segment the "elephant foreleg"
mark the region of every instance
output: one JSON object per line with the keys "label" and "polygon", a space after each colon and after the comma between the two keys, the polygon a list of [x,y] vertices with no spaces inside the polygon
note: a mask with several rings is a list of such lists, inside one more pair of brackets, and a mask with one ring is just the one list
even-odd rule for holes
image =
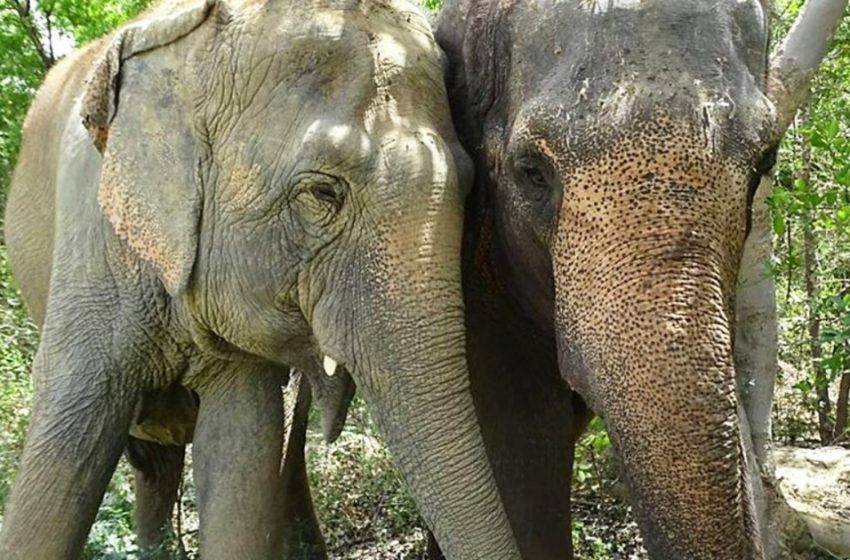
{"label": "elephant foreleg", "polygon": [[168,540],[172,533],[171,519],[183,473],[185,446],[163,445],[138,439],[131,437],[127,447],[127,457],[133,469],[134,476],[135,504],[134,520],[139,549],[143,551],[145,558],[168,557]]}
{"label": "elephant foreleg", "polygon": [[[84,336],[72,337],[58,329],[46,333],[34,365],[36,384],[35,407],[28,432],[24,452],[0,533],[0,557],[4,560],[66,560],[80,557],[88,534],[109,481],[126,443],[129,425],[137,397],[121,372],[112,369],[113,360],[98,355],[97,349],[81,343],[91,339]],[[59,348],[55,338],[73,342],[68,349]]]}
{"label": "elephant foreleg", "polygon": [[284,463],[282,472],[285,496],[284,505],[283,543],[285,560],[325,560],[327,556],[325,543],[315,513],[306,470],[305,452],[307,427],[311,402],[311,390],[309,385],[298,372],[293,374],[286,392],[285,404],[286,410],[286,439]]}
{"label": "elephant foreleg", "polygon": [[[574,444],[591,417],[583,402],[572,392],[561,377],[555,358],[556,352],[548,341],[531,339],[519,320],[494,321],[486,316],[470,313],[468,349],[472,387],[477,414],[484,436],[488,454],[516,537],[523,556],[540,560],[571,558],[570,496]],[[471,303],[471,310],[481,307]]]}
{"label": "elephant foreleg", "polygon": [[282,556],[284,486],[281,467],[285,423],[282,393],[289,371],[276,366],[229,363],[216,365],[215,370],[203,372],[204,381],[193,387],[201,398],[193,446],[193,467],[200,521],[200,556],[206,560],[279,560]]}

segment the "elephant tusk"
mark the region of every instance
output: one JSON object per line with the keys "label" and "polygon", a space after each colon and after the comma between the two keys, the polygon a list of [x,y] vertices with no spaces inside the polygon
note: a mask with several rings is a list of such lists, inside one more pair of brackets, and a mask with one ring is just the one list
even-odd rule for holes
{"label": "elephant tusk", "polygon": [[338,364],[335,360],[328,356],[324,357],[323,365],[324,369],[328,376],[334,376]]}

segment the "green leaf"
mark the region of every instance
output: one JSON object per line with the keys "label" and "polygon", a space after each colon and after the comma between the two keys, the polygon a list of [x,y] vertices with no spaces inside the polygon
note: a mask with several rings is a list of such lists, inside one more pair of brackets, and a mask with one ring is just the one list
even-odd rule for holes
{"label": "green leaf", "polygon": [[812,146],[814,147],[823,149],[828,147],[828,144],[824,138],[817,133],[813,132],[809,137],[809,140]]}
{"label": "green leaf", "polygon": [[837,137],[840,129],[839,124],[837,120],[831,120],[825,125],[824,129],[824,133],[825,137],[831,140]]}
{"label": "green leaf", "polygon": [[804,394],[808,394],[812,391],[813,387],[812,383],[808,379],[804,379],[792,386],[797,390]]}
{"label": "green leaf", "polygon": [[850,187],[850,166],[838,171],[835,175],[835,182],[842,186]]}
{"label": "green leaf", "polygon": [[827,204],[831,206],[835,204],[836,203],[838,198],[838,193],[833,190],[826,192],[824,197]]}
{"label": "green leaf", "polygon": [[776,235],[780,237],[784,236],[786,232],[786,224],[785,217],[781,214],[776,213],[773,218],[773,229]]}

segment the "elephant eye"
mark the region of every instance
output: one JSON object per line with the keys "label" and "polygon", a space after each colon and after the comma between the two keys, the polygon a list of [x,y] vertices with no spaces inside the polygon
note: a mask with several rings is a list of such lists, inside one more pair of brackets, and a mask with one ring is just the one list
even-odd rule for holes
{"label": "elephant eye", "polygon": [[516,159],[515,168],[518,182],[524,186],[529,197],[536,201],[541,201],[549,195],[552,182],[551,179],[551,173],[547,165],[537,157],[530,156]]}
{"label": "elephant eye", "polygon": [[323,227],[331,224],[343,208],[348,184],[341,178],[319,172],[311,172],[300,173],[295,179],[293,187],[293,206],[305,221],[318,226]]}
{"label": "elephant eye", "polygon": [[326,183],[320,183],[310,187],[310,192],[318,201],[332,205],[337,211],[341,209],[344,199],[343,193],[333,185]]}

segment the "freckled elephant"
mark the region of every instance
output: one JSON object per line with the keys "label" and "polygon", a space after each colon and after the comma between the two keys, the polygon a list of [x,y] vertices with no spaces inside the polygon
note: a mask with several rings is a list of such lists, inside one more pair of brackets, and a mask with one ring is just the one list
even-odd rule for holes
{"label": "freckled elephant", "polygon": [[11,261],[27,302],[44,313],[42,339],[34,364],[35,404],[23,454],[0,534],[0,558],[54,560],[79,557],[111,473],[126,443],[140,398],[180,383],[199,395],[193,463],[200,519],[200,554],[205,560],[281,558],[284,481],[280,469],[284,425],[281,391],[290,369],[329,358],[348,368],[367,401],[428,523],[452,559],[519,559],[475,416],[466,363],[460,258],[465,170],[469,167],[454,135],[444,89],[441,56],[422,15],[402,2],[211,0],[161,3],[113,34],[60,62],[40,89],[25,124],[24,143],[8,203],[6,229]]}
{"label": "freckled elephant", "polygon": [[[751,226],[756,191],[772,167],[776,146],[800,102],[848,2],[809,0],[790,36],[772,60],[768,59],[769,7],[767,1],[641,0],[446,0],[435,34],[450,59],[449,91],[456,127],[476,166],[476,184],[467,203],[464,248],[464,282],[473,395],[490,457],[522,554],[540,560],[570,556],[569,478],[574,444],[593,411],[604,417],[621,462],[647,550],[653,559],[763,559],[763,491],[753,456],[752,401],[737,393],[734,339],[736,284],[745,239]],[[769,425],[769,406],[760,408],[760,426]]]}

